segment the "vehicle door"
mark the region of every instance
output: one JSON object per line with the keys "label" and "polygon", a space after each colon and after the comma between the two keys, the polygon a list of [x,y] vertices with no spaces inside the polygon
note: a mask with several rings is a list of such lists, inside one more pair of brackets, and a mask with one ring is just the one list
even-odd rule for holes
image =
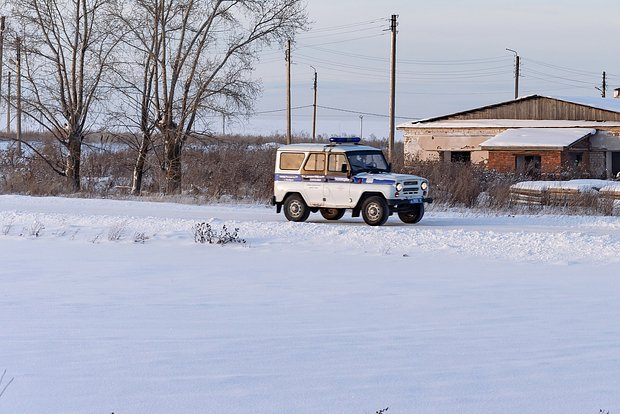
{"label": "vehicle door", "polygon": [[324,197],[326,201],[326,205],[330,207],[351,207],[350,189],[351,187],[350,168],[345,153],[329,153],[328,157],[326,181],[324,187]]}
{"label": "vehicle door", "polygon": [[326,165],[326,154],[322,152],[310,153],[302,169],[302,194],[307,204],[312,207],[320,207],[325,205],[325,199],[323,194],[324,190],[324,186],[326,179],[325,171]]}

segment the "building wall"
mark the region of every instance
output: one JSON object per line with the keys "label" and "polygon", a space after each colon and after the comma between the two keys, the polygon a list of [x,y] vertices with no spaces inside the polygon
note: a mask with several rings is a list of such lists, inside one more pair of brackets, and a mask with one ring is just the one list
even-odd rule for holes
{"label": "building wall", "polygon": [[404,144],[405,158],[410,161],[414,159],[425,160],[438,160],[448,152],[455,151],[471,151],[471,163],[477,163],[486,162],[488,158],[488,151],[481,151],[480,144],[507,129],[505,128],[431,128],[427,129],[409,128],[404,128]]}
{"label": "building wall", "polygon": [[553,173],[559,170],[562,166],[564,157],[562,151],[518,151],[497,151],[489,151],[489,157],[487,167],[500,172],[514,172],[516,169],[516,156],[541,156],[541,172],[546,174]]}
{"label": "building wall", "polygon": [[[514,171],[514,155],[509,161],[496,155],[493,161],[488,151],[481,151],[479,144],[509,128],[434,128],[430,125],[426,127],[403,127],[405,159],[410,162],[415,159],[426,160],[450,160],[450,151],[471,151],[471,163],[485,163],[488,168],[503,171]],[[602,126],[597,128],[596,134],[576,146],[589,152],[594,151],[589,158],[591,174],[596,177],[602,177],[611,175],[611,152],[620,152],[620,127],[610,127]],[[557,169],[569,159],[567,154],[566,159],[558,161],[553,158],[547,159],[546,165],[555,165],[551,170]],[[499,164],[500,168],[494,167]]]}
{"label": "building wall", "polygon": [[[612,170],[607,171],[606,152],[596,152],[591,152],[589,155],[590,170],[593,177],[598,178],[609,178]],[[611,162],[608,167],[611,168]]]}
{"label": "building wall", "polygon": [[597,133],[591,137],[592,148],[603,150],[612,151],[620,151],[620,128],[602,128],[597,131]]}

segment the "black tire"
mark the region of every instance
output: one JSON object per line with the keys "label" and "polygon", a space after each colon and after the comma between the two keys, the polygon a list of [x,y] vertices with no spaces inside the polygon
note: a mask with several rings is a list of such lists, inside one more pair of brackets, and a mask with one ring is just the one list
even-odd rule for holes
{"label": "black tire", "polygon": [[361,210],[362,216],[366,224],[373,226],[380,226],[384,224],[387,220],[389,216],[389,208],[384,198],[377,196],[371,196],[364,200]]}
{"label": "black tire", "polygon": [[297,222],[302,222],[306,220],[309,216],[310,210],[305,202],[301,196],[297,194],[293,194],[286,198],[283,206],[284,208],[284,214],[286,218],[290,221]]}
{"label": "black tire", "polygon": [[320,211],[321,215],[327,220],[338,220],[343,217],[345,213],[345,209],[331,208],[324,208],[320,209]]}
{"label": "black tire", "polygon": [[408,224],[413,224],[417,223],[421,220],[424,215],[424,204],[415,204],[412,210],[404,212],[399,212],[398,215],[401,221]]}

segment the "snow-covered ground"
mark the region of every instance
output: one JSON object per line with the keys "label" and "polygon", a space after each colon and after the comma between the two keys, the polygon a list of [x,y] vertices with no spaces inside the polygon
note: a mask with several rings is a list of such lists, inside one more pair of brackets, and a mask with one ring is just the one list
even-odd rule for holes
{"label": "snow-covered ground", "polygon": [[[416,226],[404,225],[392,216],[385,227],[373,228],[348,215],[338,223],[327,222],[314,213],[308,223],[290,223],[265,206],[204,206],[126,201],[0,196],[0,373],[7,368],[5,380],[15,378],[0,400],[0,413],[371,413],[389,406],[389,413],[598,413],[600,409],[620,412],[620,279],[620,220],[616,217],[550,216],[500,216],[431,212]],[[246,245],[204,245],[193,243],[192,225],[204,221],[216,228],[237,228]]]}

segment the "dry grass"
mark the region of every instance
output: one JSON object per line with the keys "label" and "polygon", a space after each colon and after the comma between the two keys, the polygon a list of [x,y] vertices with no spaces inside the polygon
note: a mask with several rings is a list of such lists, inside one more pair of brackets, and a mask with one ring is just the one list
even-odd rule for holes
{"label": "dry grass", "polygon": [[[221,137],[194,138],[188,142],[183,154],[183,194],[188,195],[198,202],[220,200],[266,202],[272,197],[275,154],[275,144],[281,144],[284,140],[282,136],[262,137],[225,136]],[[503,211],[525,208],[511,204],[510,186],[516,182],[531,179],[517,174],[500,174],[488,171],[481,166],[461,163],[424,162],[412,160],[405,165],[403,144],[397,142],[394,149],[393,171],[414,174],[428,178],[431,184],[431,194],[437,207],[459,207]],[[136,155],[136,138],[127,136],[116,137],[108,136],[92,137],[84,147],[82,163],[82,196],[123,196],[128,194]],[[0,151],[0,192],[39,195],[67,195],[70,191],[63,178],[51,170],[47,164],[37,157],[17,158],[13,150]],[[156,144],[148,156],[143,183],[143,197],[161,196],[165,177],[161,162],[161,145]],[[577,211],[589,214],[612,214],[612,204],[595,195],[588,194],[574,198],[570,201],[554,207],[563,212]],[[37,145],[55,165],[62,165],[62,154],[52,140],[45,139]],[[384,140],[365,140],[364,144],[386,149],[388,143]]]}

